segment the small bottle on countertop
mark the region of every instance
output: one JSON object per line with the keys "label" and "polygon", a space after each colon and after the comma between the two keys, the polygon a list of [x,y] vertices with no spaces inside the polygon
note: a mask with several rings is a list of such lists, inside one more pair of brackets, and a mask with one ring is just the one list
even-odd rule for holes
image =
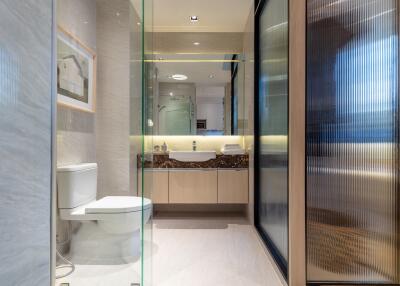
{"label": "small bottle on countertop", "polygon": [[166,153],[168,150],[168,144],[167,146],[166,142],[164,142],[161,148],[162,150],[162,152]]}
{"label": "small bottle on countertop", "polygon": [[198,150],[197,149],[196,141],[193,141],[192,146],[192,150],[194,151]]}

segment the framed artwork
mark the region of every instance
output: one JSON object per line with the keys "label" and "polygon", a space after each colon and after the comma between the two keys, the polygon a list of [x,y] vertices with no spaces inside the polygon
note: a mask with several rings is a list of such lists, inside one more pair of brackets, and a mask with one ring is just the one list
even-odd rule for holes
{"label": "framed artwork", "polygon": [[57,41],[57,91],[58,95],[57,102],[59,104],[89,112],[95,112],[96,71],[96,53],[86,46],[77,38],[62,28],[58,26]]}

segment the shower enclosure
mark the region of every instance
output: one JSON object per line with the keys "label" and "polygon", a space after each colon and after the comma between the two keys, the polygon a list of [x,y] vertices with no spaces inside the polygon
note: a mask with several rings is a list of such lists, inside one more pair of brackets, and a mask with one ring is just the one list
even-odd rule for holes
{"label": "shower enclosure", "polygon": [[[155,72],[153,62],[153,31],[152,0],[55,0],[55,61],[57,82],[53,83],[57,89],[57,119],[56,135],[57,149],[57,166],[76,165],[83,163],[97,163],[97,200],[107,197],[134,197],[141,202],[137,211],[141,229],[136,230],[129,239],[115,247],[115,253],[101,247],[103,239],[113,239],[113,234],[104,234],[108,237],[95,236],[93,232],[82,233],[84,221],[62,220],[57,211],[54,235],[53,251],[58,251],[57,258],[52,262],[55,266],[53,286],[68,283],[73,286],[94,285],[152,285],[152,213],[148,203],[152,190],[152,174],[145,169],[152,164],[152,124],[154,120],[153,103],[153,84]],[[74,250],[78,244],[88,249],[97,245],[96,253],[80,252],[78,257]],[[82,102],[86,100],[92,105],[82,106]],[[64,102],[60,101],[62,91],[65,98]],[[121,251],[122,260],[114,257],[119,255]],[[57,210],[56,202],[52,207]]]}
{"label": "shower enclosure", "polygon": [[288,159],[288,48],[288,0],[268,0],[261,1],[256,12],[256,83],[255,104],[256,108],[255,113],[255,224],[263,239],[273,255],[283,274],[287,279],[288,271]]}

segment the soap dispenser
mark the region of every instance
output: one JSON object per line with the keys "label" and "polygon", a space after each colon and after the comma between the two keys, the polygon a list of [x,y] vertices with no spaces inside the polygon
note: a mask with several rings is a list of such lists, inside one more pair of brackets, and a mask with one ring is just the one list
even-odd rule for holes
{"label": "soap dispenser", "polygon": [[161,148],[162,150],[162,152],[166,153],[168,150],[168,144],[167,146],[166,142],[164,142]]}

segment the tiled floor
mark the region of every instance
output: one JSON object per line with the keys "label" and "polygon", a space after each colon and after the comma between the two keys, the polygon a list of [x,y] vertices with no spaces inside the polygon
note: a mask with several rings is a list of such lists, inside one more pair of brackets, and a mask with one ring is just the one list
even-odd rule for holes
{"label": "tiled floor", "polygon": [[[152,281],[152,286],[217,286],[278,286],[282,285],[262,247],[259,242],[253,227],[243,218],[210,217],[206,218],[178,218],[164,217],[153,220],[152,245],[148,241],[145,247],[145,277]],[[70,286],[130,286],[130,283],[136,282],[140,272],[140,261],[128,265],[98,266],[78,265],[73,275],[64,280],[70,282]],[[150,235],[146,234],[147,239],[151,239]]]}

